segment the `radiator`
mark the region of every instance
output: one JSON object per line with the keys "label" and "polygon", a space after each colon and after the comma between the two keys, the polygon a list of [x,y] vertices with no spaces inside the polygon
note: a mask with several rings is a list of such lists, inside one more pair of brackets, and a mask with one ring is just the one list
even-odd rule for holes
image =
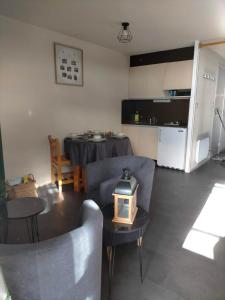
{"label": "radiator", "polygon": [[197,163],[198,163],[208,158],[209,150],[209,137],[207,136],[200,138],[197,140],[196,153],[195,159]]}

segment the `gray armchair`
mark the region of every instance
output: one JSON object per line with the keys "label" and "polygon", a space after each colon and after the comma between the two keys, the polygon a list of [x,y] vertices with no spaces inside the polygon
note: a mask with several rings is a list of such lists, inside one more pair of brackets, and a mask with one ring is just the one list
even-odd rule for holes
{"label": "gray armchair", "polygon": [[100,207],[106,204],[113,202],[113,198],[112,193],[122,173],[122,168],[129,168],[133,174],[136,178],[139,184],[138,193],[138,205],[143,208],[147,211],[149,211],[150,200],[152,188],[155,166],[155,162],[147,157],[133,156],[119,156],[88,164],[86,167],[87,185],[87,195],[97,203]]}
{"label": "gray armchair", "polygon": [[102,215],[97,205],[92,200],[86,200],[83,205],[82,210],[82,219],[81,226],[74,230],[61,236],[35,244],[13,245],[0,245],[0,263],[7,286],[12,299],[21,300],[82,300],[87,299],[100,300],[101,288],[101,272],[102,250],[102,230],[103,220]]}

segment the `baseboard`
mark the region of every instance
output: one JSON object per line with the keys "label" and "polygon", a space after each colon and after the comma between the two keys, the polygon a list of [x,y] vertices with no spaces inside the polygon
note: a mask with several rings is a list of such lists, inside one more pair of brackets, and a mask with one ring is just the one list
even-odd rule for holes
{"label": "baseboard", "polygon": [[208,158],[202,161],[195,166],[188,172],[185,171],[185,173],[190,173],[194,171],[203,165],[210,160],[210,157],[208,157]]}

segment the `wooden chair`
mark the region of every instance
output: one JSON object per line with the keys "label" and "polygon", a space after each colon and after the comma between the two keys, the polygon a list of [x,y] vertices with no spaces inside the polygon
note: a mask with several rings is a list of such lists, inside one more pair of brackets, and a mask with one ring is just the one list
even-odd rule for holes
{"label": "wooden chair", "polygon": [[59,192],[62,192],[62,185],[66,184],[70,184],[73,183],[74,185],[74,190],[76,190],[76,183],[75,185],[76,180],[75,176],[74,171],[71,171],[63,172],[63,167],[66,166],[71,166],[71,161],[67,159],[62,155],[61,146],[59,140],[56,138],[52,138],[51,134],[50,136],[49,134],[48,138],[50,146],[50,150],[51,168],[51,182],[54,183],[57,181],[58,183]]}

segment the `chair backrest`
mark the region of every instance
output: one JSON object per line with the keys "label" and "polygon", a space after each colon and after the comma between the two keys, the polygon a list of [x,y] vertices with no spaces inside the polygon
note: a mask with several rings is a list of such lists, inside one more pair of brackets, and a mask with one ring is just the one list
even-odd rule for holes
{"label": "chair backrest", "polygon": [[51,161],[56,160],[57,160],[59,164],[61,161],[61,155],[62,155],[60,142],[59,141],[57,138],[54,138],[50,135],[48,135],[48,137],[50,148],[50,155]]}
{"label": "chair backrest", "polygon": [[0,263],[5,281],[12,299],[23,300],[39,299],[40,300],[68,300],[72,299],[81,300],[87,299],[100,300],[101,288],[101,273],[102,251],[102,233],[103,219],[101,211],[95,203],[90,200],[85,200],[82,209],[82,222],[81,226],[74,230],[58,237],[37,243],[33,244],[16,245],[10,244],[0,244]]}

